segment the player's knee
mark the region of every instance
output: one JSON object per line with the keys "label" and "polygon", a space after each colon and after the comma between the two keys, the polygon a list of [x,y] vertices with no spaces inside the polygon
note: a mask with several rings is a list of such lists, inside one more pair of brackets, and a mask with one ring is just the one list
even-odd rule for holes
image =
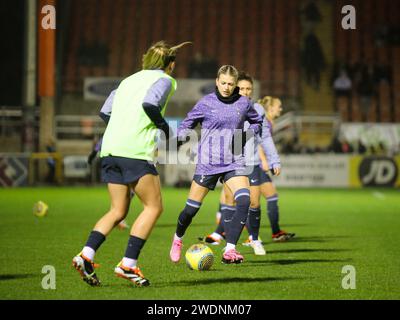
{"label": "player's knee", "polygon": [[119,222],[123,220],[126,217],[127,213],[126,209],[122,208],[112,208],[109,213],[111,214],[115,221]]}
{"label": "player's knee", "polygon": [[250,199],[250,207],[251,209],[255,209],[260,207],[260,201],[257,199]]}
{"label": "player's knee", "polygon": [[234,195],[229,194],[231,195],[227,195],[226,193],[225,198],[225,202],[224,202],[225,204],[230,206],[234,206],[235,202],[235,200],[233,196]]}
{"label": "player's knee", "polygon": [[276,193],[272,193],[266,196],[267,201],[269,201],[278,200],[279,196],[278,198],[278,193],[274,192]]}
{"label": "player's knee", "polygon": [[145,208],[147,212],[148,212],[153,216],[157,218],[160,217],[164,209],[162,203],[158,203],[160,204],[149,206],[148,206]]}
{"label": "player's knee", "polygon": [[164,210],[162,203],[161,205],[154,209],[154,213],[157,217],[157,218],[161,216],[161,215]]}

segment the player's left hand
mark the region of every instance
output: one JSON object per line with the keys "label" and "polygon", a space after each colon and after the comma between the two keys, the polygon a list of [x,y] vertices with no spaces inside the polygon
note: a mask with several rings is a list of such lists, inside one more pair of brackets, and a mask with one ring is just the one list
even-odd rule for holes
{"label": "player's left hand", "polygon": [[279,176],[281,172],[281,168],[279,167],[274,167],[272,171],[274,172],[272,173],[276,176]]}

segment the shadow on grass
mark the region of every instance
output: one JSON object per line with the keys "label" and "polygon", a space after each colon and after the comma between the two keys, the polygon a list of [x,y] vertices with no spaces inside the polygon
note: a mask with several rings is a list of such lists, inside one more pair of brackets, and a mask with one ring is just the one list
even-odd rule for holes
{"label": "shadow on grass", "polygon": [[349,262],[353,260],[350,258],[348,259],[282,259],[266,261],[257,260],[249,261],[249,259],[246,263],[248,267],[249,266],[253,264],[256,265],[264,264],[267,265],[275,264],[280,265],[289,265],[303,263],[322,263],[343,262]]}
{"label": "shadow on grass", "polygon": [[300,253],[319,252],[326,252],[328,253],[333,252],[331,253],[338,252],[344,252],[353,251],[350,249],[309,249],[305,248],[303,249],[296,249],[278,250],[268,251],[267,254],[284,253]]}
{"label": "shadow on grass", "polygon": [[0,277],[0,281],[3,281],[12,280],[20,279],[33,278],[38,276],[35,274],[1,274]]}
{"label": "shadow on grass", "polygon": [[[326,242],[333,241],[341,239],[346,239],[353,238],[350,236],[304,236],[306,237],[301,236],[297,236],[291,239],[290,238],[290,242]],[[288,243],[286,242],[277,242],[280,243]]]}
{"label": "shadow on grass", "polygon": [[[173,228],[171,229],[175,230],[177,225],[176,223],[171,224],[165,223],[159,223],[161,224],[156,224],[155,228]],[[216,225],[211,222],[209,223],[195,223],[191,224],[191,227],[201,227],[205,226],[214,228],[215,227],[212,227]]]}
{"label": "shadow on grass", "polygon": [[[185,280],[174,283],[174,287],[178,286],[187,287],[185,286],[202,285],[220,284],[239,283],[244,283],[246,284],[254,282],[256,283],[265,282],[287,281],[294,280],[303,280],[306,278],[294,277],[258,277],[254,278],[244,277],[224,277],[222,278],[207,279],[189,280]],[[159,283],[156,287],[170,287],[172,283],[167,283],[163,284]]]}
{"label": "shadow on grass", "polygon": [[310,224],[294,223],[290,223],[288,224],[281,224],[281,227],[284,229],[288,227],[303,227],[310,226]]}

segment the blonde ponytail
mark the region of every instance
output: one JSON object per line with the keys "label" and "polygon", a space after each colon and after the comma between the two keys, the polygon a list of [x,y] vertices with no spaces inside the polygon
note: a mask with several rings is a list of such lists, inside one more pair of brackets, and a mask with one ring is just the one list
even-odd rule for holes
{"label": "blonde ponytail", "polygon": [[159,41],[151,46],[143,56],[142,59],[142,70],[149,70],[160,69],[165,70],[171,62],[175,61],[177,51],[184,46],[193,42],[184,42],[178,45],[171,47],[164,41]]}
{"label": "blonde ponytail", "polygon": [[263,106],[263,107],[267,112],[269,108],[275,104],[273,103],[281,103],[281,101],[279,98],[270,96],[264,96],[264,97],[258,100],[257,103]]}

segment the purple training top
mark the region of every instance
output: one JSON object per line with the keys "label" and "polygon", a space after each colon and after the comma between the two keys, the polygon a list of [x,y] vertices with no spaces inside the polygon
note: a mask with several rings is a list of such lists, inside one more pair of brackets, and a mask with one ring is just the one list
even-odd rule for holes
{"label": "purple training top", "polygon": [[264,117],[262,129],[261,145],[267,157],[268,163],[270,168],[279,168],[281,167],[280,162],[280,158],[272,138],[273,130],[272,123],[265,117]]}
{"label": "purple training top", "polygon": [[[254,108],[257,112],[263,119],[261,137],[257,134],[255,137],[248,141],[245,147],[245,153],[246,165],[259,165],[261,161],[259,156],[258,147],[260,145],[266,155],[268,162],[270,168],[280,167],[280,158],[272,138],[272,124],[266,119],[265,114],[264,108],[258,103],[254,103]],[[250,124],[246,121],[244,128],[246,131]]]}
{"label": "purple training top", "polygon": [[243,96],[233,103],[225,103],[220,101],[215,92],[205,96],[200,100],[197,103],[182,122],[178,129],[178,135],[179,139],[185,138],[198,123],[202,126],[200,143],[198,144],[197,161],[195,175],[211,175],[245,168],[245,161],[243,155],[233,155],[231,149],[233,133],[236,129],[243,130],[245,121],[250,123],[249,129],[253,130],[255,134],[259,133],[262,123],[262,117],[257,113],[249,99]]}

